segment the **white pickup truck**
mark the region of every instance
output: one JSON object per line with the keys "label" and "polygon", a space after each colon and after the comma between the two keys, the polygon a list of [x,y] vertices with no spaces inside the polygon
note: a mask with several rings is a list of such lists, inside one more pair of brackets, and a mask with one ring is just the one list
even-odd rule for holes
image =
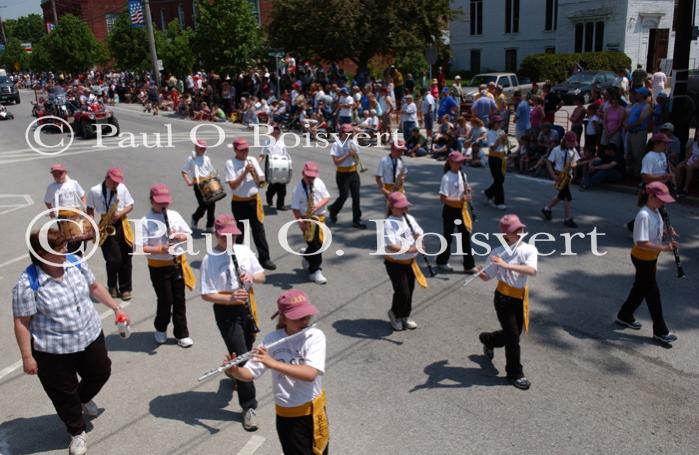
{"label": "white pickup truck", "polygon": [[525,92],[531,89],[531,83],[522,85],[517,75],[513,73],[481,73],[472,78],[464,88],[465,102],[469,103],[473,102],[474,98],[478,91],[480,85],[487,85],[492,82],[503,87],[504,93],[509,99],[514,91],[519,90]]}

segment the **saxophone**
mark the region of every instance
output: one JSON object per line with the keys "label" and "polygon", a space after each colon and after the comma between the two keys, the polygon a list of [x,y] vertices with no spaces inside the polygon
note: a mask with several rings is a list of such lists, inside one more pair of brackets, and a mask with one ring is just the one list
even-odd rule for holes
{"label": "saxophone", "polygon": [[102,246],[104,242],[108,236],[114,236],[116,233],[116,229],[114,225],[114,214],[116,213],[118,206],[119,198],[115,198],[105,214],[101,218],[98,225],[99,235],[99,246]]}
{"label": "saxophone", "polygon": [[564,167],[561,173],[562,176],[558,182],[554,182],[555,187],[558,191],[565,189],[570,184],[571,178],[570,171],[571,167],[572,159],[568,159],[567,155],[568,151],[566,149],[566,160],[564,164]]}
{"label": "saxophone", "polygon": [[306,212],[304,216],[306,228],[304,231],[304,240],[309,243],[313,241],[318,227],[314,221],[320,221],[319,217],[313,214],[314,210],[314,192],[312,182],[308,189],[307,204],[307,208]]}
{"label": "saxophone", "polygon": [[398,175],[394,180],[393,185],[391,189],[392,192],[404,192],[404,183],[403,181],[405,173],[405,168],[403,167],[402,166],[401,170]]}

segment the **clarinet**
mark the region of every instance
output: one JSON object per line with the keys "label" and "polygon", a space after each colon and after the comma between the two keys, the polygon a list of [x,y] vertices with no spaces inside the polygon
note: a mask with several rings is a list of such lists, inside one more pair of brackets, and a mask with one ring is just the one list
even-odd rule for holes
{"label": "clarinet", "polygon": [[[250,326],[249,328],[251,332],[255,334],[260,332],[260,330],[256,320],[255,319],[250,305],[249,297],[245,299],[244,304],[248,314]],[[233,250],[231,253],[231,258],[233,262],[236,278],[240,286],[249,292],[249,286],[243,283],[241,278],[240,269],[236,254]]]}
{"label": "clarinet", "polygon": [[[176,280],[183,279],[183,276],[181,264],[178,260],[177,256],[173,255],[173,265],[176,271],[174,278]],[[170,244],[171,229],[167,213],[167,209],[163,207],[162,212],[163,216],[166,227],[167,243]]]}
{"label": "clarinet", "polygon": [[[686,276],[681,264],[681,260],[679,254],[678,248],[673,248],[673,252],[677,271],[677,278],[683,278]],[[669,215],[665,207],[661,207],[659,210],[661,216],[664,222],[670,236],[672,239],[672,227],[670,223]]]}
{"label": "clarinet", "polygon": [[[433,270],[431,263],[430,263],[428,258],[424,253],[420,253],[420,255],[423,259],[428,269],[430,276],[431,277],[435,277],[435,273]],[[414,229],[411,222],[410,222],[408,217],[405,213],[404,218],[414,238],[417,240],[417,237]]]}
{"label": "clarinet", "polygon": [[[471,193],[472,191],[470,186],[467,182],[465,175],[462,170],[458,170],[463,180],[464,184],[464,193]],[[473,201],[468,201],[467,203],[470,210],[472,220],[474,223],[477,219],[476,210],[475,212],[475,207],[472,202]]]}

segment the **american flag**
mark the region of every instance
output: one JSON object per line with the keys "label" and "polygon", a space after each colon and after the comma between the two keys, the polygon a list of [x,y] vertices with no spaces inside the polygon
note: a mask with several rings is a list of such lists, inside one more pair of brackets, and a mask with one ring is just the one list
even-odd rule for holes
{"label": "american flag", "polygon": [[129,5],[129,11],[132,27],[142,27],[145,25],[142,6],[140,0],[129,0],[128,7]]}

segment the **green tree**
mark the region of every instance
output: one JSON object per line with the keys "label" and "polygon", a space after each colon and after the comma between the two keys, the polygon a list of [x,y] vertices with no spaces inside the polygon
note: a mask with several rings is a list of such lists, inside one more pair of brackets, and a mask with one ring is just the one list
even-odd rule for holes
{"label": "green tree", "polygon": [[370,59],[375,56],[399,56],[407,58],[417,52],[424,52],[426,44],[433,42],[441,47],[445,46],[440,39],[441,30],[458,14],[458,10],[450,9],[450,0],[274,0],[269,36],[271,46],[300,53],[305,56],[331,60],[351,59],[359,68],[366,68]]}
{"label": "green tree", "polygon": [[104,59],[104,49],[98,42],[86,24],[78,18],[70,14],[62,15],[58,25],[54,31],[40,40],[41,45],[48,54],[52,69],[59,72],[75,73],[87,70]]}
{"label": "green tree", "polygon": [[247,0],[218,0],[214,2],[197,0],[197,9],[199,14],[196,20],[196,29],[193,35],[193,43],[199,54],[199,59],[205,68],[225,74],[233,74],[249,67],[258,58],[262,55],[264,44],[260,29],[253,13],[251,3]]}
{"label": "green tree", "polygon": [[131,22],[128,12],[123,12],[116,20],[110,33],[107,39],[108,46],[112,56],[116,61],[116,66],[121,69],[125,70],[140,71],[150,68],[150,61],[147,36],[144,28],[137,28],[131,27]]}
{"label": "green tree", "polygon": [[51,57],[48,47],[49,35],[44,35],[38,42],[33,44],[32,53],[27,55],[30,57],[28,62],[29,68],[34,71],[48,71],[53,69]]}
{"label": "green tree", "polygon": [[5,33],[9,41],[10,38],[17,38],[22,42],[37,43],[46,33],[42,16],[38,14],[28,14],[30,15],[20,17],[16,19],[9,19],[4,22]]}
{"label": "green tree", "polygon": [[4,52],[0,56],[0,63],[5,67],[13,70],[22,68],[22,63],[24,58],[23,54],[25,54],[24,50],[21,45],[21,42],[18,38],[15,37],[9,38]]}
{"label": "green tree", "polygon": [[158,31],[155,36],[158,57],[163,61],[164,72],[171,73],[180,78],[191,72],[195,62],[195,56],[192,49],[192,42],[193,32],[189,27],[184,30],[180,29],[179,23],[176,19],[167,24],[167,29],[163,32]]}

